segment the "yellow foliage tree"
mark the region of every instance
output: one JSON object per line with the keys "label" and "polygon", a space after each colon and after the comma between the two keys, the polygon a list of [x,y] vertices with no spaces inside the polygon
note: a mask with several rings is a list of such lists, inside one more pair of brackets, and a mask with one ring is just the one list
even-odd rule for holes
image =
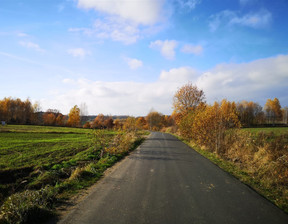
{"label": "yellow foliage tree", "polygon": [[72,108],[71,109],[68,116],[69,118],[68,117],[68,122],[67,122],[69,126],[74,127],[76,127],[80,125],[80,110],[78,106],[76,105]]}
{"label": "yellow foliage tree", "polygon": [[274,124],[276,120],[281,120],[283,115],[281,110],[281,106],[279,100],[276,98],[273,99],[275,100],[268,99],[265,104],[264,109],[266,112],[266,118],[267,118],[269,123],[272,122]]}
{"label": "yellow foliage tree", "polygon": [[220,104],[215,102],[213,106],[201,104],[193,110],[188,113],[181,119],[179,127],[182,136],[200,145],[205,147],[210,150],[214,151],[218,154],[222,153],[221,148],[223,140],[226,130],[233,127],[240,127],[240,124],[236,110],[236,104],[233,102],[228,102],[227,100],[223,100]]}

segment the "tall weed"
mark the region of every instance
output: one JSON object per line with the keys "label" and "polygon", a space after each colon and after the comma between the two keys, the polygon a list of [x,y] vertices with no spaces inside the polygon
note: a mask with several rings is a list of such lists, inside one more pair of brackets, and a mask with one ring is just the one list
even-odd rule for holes
{"label": "tall weed", "polygon": [[34,223],[36,223],[44,217],[50,214],[52,205],[55,198],[56,194],[52,187],[48,186],[38,191],[27,190],[12,195],[5,201],[1,207],[0,216],[0,223],[11,224]]}

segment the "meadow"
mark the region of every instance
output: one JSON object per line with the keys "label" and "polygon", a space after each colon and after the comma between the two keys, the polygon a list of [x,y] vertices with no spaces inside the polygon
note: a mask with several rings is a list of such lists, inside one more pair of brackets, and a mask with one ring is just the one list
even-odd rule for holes
{"label": "meadow", "polygon": [[[45,204],[45,210],[50,211],[56,202],[67,199],[81,189],[91,185],[101,177],[106,169],[122,158],[139,145],[144,138],[136,132],[131,133],[109,130],[96,130],[77,128],[57,127],[18,125],[0,126],[0,220],[6,220],[6,223],[25,223],[31,217],[35,217],[34,211],[30,216],[28,211],[38,210],[43,210],[41,206]],[[42,202],[38,205],[34,203],[35,200]]]}
{"label": "meadow", "polygon": [[288,127],[263,127],[259,128],[245,128],[241,130],[249,132],[253,134],[258,134],[260,132],[266,133],[266,134],[270,133],[274,133],[277,137],[278,136],[282,134],[287,134],[288,132]]}
{"label": "meadow", "polygon": [[[7,170],[31,167],[36,168],[50,165],[74,158],[78,153],[86,150],[91,144],[91,130],[71,128],[32,126],[24,126],[10,125],[8,126],[0,127],[0,172]],[[109,135],[113,136],[113,132]]]}

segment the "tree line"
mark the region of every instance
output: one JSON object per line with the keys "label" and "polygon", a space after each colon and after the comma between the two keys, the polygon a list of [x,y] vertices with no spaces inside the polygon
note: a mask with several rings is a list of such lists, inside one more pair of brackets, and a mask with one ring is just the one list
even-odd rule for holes
{"label": "tree line", "polygon": [[142,129],[158,131],[165,127],[173,126],[174,120],[172,116],[164,115],[155,111],[151,111],[147,116],[139,117],[130,117],[119,119],[120,118],[113,119],[111,116],[99,114],[91,121],[85,121],[85,117],[87,110],[86,106],[82,109],[76,105],[71,108],[68,115],[63,115],[58,109],[49,109],[45,112],[41,111],[40,104],[37,102],[33,104],[29,99],[22,101],[21,99],[8,97],[0,101],[0,120],[8,124],[25,124],[55,126],[81,127],[85,128],[100,129],[111,129],[138,130],[142,130]]}
{"label": "tree line", "polygon": [[282,108],[278,98],[268,99],[264,107],[257,103],[250,101],[243,101],[236,103],[225,100],[219,103],[215,102],[214,106],[209,106],[205,101],[205,95],[203,91],[189,83],[182,87],[175,93],[173,106],[174,110],[173,115],[164,115],[156,111],[149,112],[146,116],[137,117],[129,117],[125,119],[113,119],[112,116],[98,114],[95,119],[88,121],[84,119],[87,112],[86,106],[81,109],[76,105],[72,107],[68,115],[64,115],[58,109],[49,109],[43,113],[39,103],[32,104],[28,98],[24,101],[18,98],[14,99],[10,97],[0,100],[0,121],[4,121],[9,124],[32,124],[37,125],[60,126],[79,127],[97,129],[142,129],[158,131],[164,129],[171,128],[175,129],[179,128],[184,130],[187,125],[192,118],[192,113],[194,117],[198,113],[203,112],[208,113],[208,109],[214,111],[216,118],[224,107],[229,108],[233,111],[234,121],[236,116],[241,127],[246,127],[272,125],[287,125],[288,119],[288,107]]}

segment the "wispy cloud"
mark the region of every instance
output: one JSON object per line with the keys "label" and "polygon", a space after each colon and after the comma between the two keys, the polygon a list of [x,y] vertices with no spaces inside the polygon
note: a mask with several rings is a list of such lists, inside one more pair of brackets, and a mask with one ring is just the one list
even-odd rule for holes
{"label": "wispy cloud", "polygon": [[153,42],[151,42],[149,47],[153,49],[159,50],[164,57],[169,60],[173,60],[175,57],[175,49],[178,45],[178,42],[174,40],[167,40],[163,41],[161,40],[157,40]]}
{"label": "wispy cloud", "polygon": [[137,42],[144,34],[143,30],[140,29],[138,24],[122,18],[116,17],[110,16],[112,17],[106,17],[102,19],[98,19],[96,20],[91,28],[70,28],[69,31],[72,32],[80,32],[90,37],[94,37],[100,39],[109,39],[115,41],[120,42],[126,45],[133,44]]}
{"label": "wispy cloud", "polygon": [[259,10],[259,11],[242,15],[239,12],[228,10],[223,11],[217,14],[211,16],[211,19],[209,23],[210,31],[215,32],[219,27],[224,26],[235,26],[233,25],[245,26],[257,29],[263,29],[269,27],[272,22],[272,13],[265,9],[264,9]]}
{"label": "wispy cloud", "polygon": [[25,33],[21,32],[17,33],[17,36],[20,37],[28,37],[29,35]]}
{"label": "wispy cloud", "polygon": [[255,3],[255,2],[259,0],[239,0],[240,5],[246,6],[247,5]]}
{"label": "wispy cloud", "polygon": [[181,6],[179,7],[184,8],[190,10],[196,9],[195,8],[196,6],[202,2],[202,0],[176,0],[176,2]]}
{"label": "wispy cloud", "polygon": [[19,44],[24,47],[30,49],[34,50],[38,52],[44,53],[45,51],[45,50],[41,48],[38,44],[32,42],[26,41],[20,41]]}
{"label": "wispy cloud", "polygon": [[68,48],[67,53],[73,56],[74,57],[84,58],[86,56],[91,54],[90,51],[88,51],[82,48],[72,48],[74,49],[69,49]]}
{"label": "wispy cloud", "polygon": [[181,52],[188,54],[201,55],[203,52],[203,47],[200,45],[196,45],[186,44],[181,48]]}
{"label": "wispy cloud", "polygon": [[143,66],[143,62],[141,60],[133,58],[125,57],[124,58],[124,59],[128,65],[130,69],[135,70]]}
{"label": "wispy cloud", "polygon": [[247,26],[250,27],[260,29],[265,28],[271,24],[272,20],[272,14],[267,10],[260,10],[259,12],[255,13],[250,13],[245,15],[241,17],[238,17],[236,16],[231,19],[229,23],[232,25],[236,24],[237,25]]}
{"label": "wispy cloud", "polygon": [[140,32],[141,32],[137,24],[133,22],[127,21],[126,19],[113,17],[108,17],[103,20],[99,19],[95,21],[93,29],[94,29],[95,33],[95,35],[99,38],[108,39],[112,39],[112,40],[121,42],[125,44],[131,44],[136,42],[140,37]]}

